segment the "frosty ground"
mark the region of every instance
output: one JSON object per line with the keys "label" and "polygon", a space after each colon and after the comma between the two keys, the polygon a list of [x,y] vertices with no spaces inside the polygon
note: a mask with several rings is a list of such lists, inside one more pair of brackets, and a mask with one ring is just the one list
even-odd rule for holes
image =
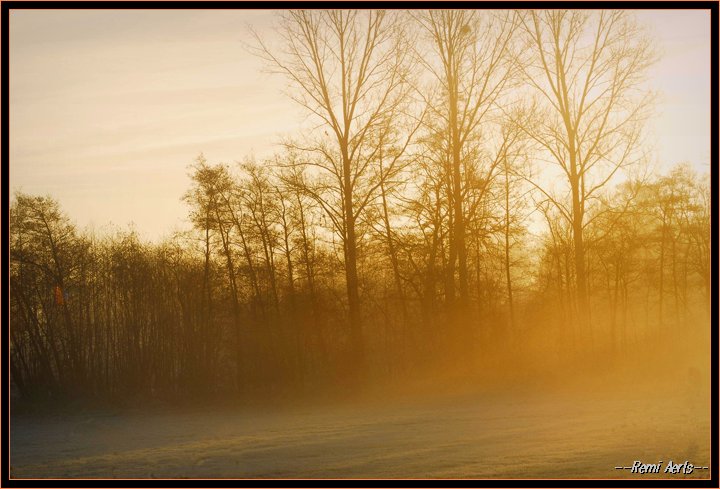
{"label": "frosty ground", "polygon": [[192,408],[145,411],[99,411],[68,415],[17,414],[11,418],[11,477],[22,478],[629,478],[709,478],[710,470],[697,469],[691,474],[633,474],[616,466],[630,466],[636,459],[646,463],[689,462],[699,466],[710,466],[710,418],[709,397],[656,395],[642,389],[629,389],[618,395],[602,394],[589,389],[581,392],[525,391],[489,392],[436,397],[431,400],[399,398],[382,402],[350,402],[288,408]]}

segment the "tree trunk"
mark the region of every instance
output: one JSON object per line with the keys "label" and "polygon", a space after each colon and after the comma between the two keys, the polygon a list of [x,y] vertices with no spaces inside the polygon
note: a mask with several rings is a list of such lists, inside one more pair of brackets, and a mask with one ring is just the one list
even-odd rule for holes
{"label": "tree trunk", "polygon": [[511,276],[510,247],[510,188],[507,164],[507,157],[505,157],[505,226],[504,230],[505,250],[505,266],[509,314],[509,325],[510,329],[514,329],[514,311],[513,296]]}
{"label": "tree trunk", "polygon": [[343,195],[346,224],[345,241],[344,239],[346,283],[348,300],[350,335],[353,358],[353,375],[357,375],[364,371],[364,348],[362,330],[357,268],[357,241],[355,227],[355,222],[350,163],[347,144],[343,144],[342,148],[343,166]]}

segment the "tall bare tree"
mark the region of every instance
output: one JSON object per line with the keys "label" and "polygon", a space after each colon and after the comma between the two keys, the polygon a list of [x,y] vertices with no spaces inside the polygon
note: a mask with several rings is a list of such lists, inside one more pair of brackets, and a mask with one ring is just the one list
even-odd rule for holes
{"label": "tall bare tree", "polygon": [[534,127],[526,127],[528,133],[548,155],[548,160],[559,166],[567,185],[567,196],[555,197],[542,184],[534,183],[572,225],[578,320],[585,324],[589,319],[584,230],[587,225],[586,212],[588,205],[619,171],[638,161],[642,126],[650,106],[650,94],[643,91],[644,74],[654,59],[649,40],[635,23],[629,13],[624,11],[550,10],[531,10],[522,16],[521,23],[527,45],[523,52],[528,55],[517,64],[525,73],[525,79],[540,101],[534,112],[536,116]]}
{"label": "tall bare tree", "polygon": [[515,13],[511,11],[500,13],[483,13],[472,10],[433,10],[413,15],[417,22],[428,35],[435,57],[420,56],[419,59],[440,85],[440,100],[428,100],[432,117],[441,120],[440,128],[449,160],[449,182],[453,221],[450,244],[448,269],[450,290],[446,291],[448,302],[454,301],[454,275],[457,261],[460,300],[463,304],[467,304],[469,292],[466,240],[466,214],[463,183],[467,157],[471,157],[470,143],[478,137],[478,131],[511,79],[514,68],[508,55],[514,31]]}
{"label": "tall bare tree", "polygon": [[362,365],[364,355],[359,291],[357,218],[379,187],[379,181],[367,181],[378,150],[373,133],[386,124],[388,114],[394,112],[407,94],[407,44],[401,33],[399,13],[379,10],[358,11],[350,10],[293,10],[281,13],[279,34],[283,45],[274,50],[257,35],[257,54],[267,61],[272,70],[286,76],[295,87],[290,96],[316,118],[325,136],[303,148],[318,157],[304,160],[329,177],[339,193],[341,209],[327,201],[323,206],[331,217],[337,220],[343,244],[351,342],[358,368]]}

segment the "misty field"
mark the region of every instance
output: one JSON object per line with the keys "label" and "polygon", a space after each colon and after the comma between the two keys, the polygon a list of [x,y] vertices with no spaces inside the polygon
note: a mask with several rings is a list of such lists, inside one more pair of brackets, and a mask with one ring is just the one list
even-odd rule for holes
{"label": "misty field", "polygon": [[633,395],[565,394],[537,392],[493,393],[445,397],[431,401],[398,400],[388,403],[336,404],[332,406],[283,409],[188,409],[165,412],[101,412],[64,416],[19,415],[12,418],[11,449],[12,478],[458,478],[554,478],[679,477],[710,478],[709,470],[695,469],[692,474],[631,474],[629,470],[615,470],[615,466],[630,466],[635,459],[650,463],[689,462],[699,466],[709,466],[709,401],[699,396],[669,398],[640,392]]}

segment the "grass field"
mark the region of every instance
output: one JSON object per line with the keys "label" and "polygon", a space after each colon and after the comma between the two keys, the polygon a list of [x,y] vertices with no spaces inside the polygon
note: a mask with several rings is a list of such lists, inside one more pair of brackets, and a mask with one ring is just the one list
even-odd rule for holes
{"label": "grass field", "polygon": [[710,470],[697,469],[691,474],[635,474],[614,467],[631,465],[636,459],[646,463],[689,462],[697,466],[710,466],[710,400],[702,395],[653,396],[642,390],[612,396],[598,394],[589,389],[582,393],[535,391],[437,396],[434,400],[400,399],[384,402],[345,403],[277,409],[192,408],[143,411],[98,411],[61,415],[16,414],[11,420],[11,477],[24,478],[620,478],[677,477],[710,478]]}

